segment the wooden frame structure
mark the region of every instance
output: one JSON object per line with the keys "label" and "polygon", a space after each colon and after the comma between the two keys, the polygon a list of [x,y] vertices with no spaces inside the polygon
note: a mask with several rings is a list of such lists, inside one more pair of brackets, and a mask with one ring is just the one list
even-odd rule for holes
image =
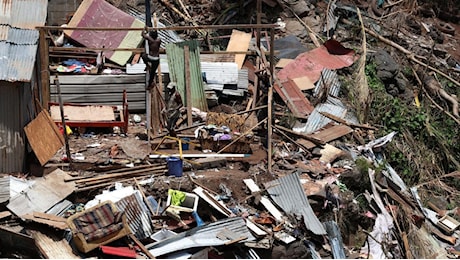
{"label": "wooden frame structure", "polygon": [[[82,28],[76,27],[44,26],[35,27],[39,30],[39,47],[41,79],[42,97],[42,105],[49,103],[50,93],[49,80],[50,76],[49,71],[49,53],[50,49],[46,37],[46,30],[55,30],[59,31],[66,30],[79,30],[102,31],[141,31],[145,28],[136,28],[114,27],[111,28],[103,27]],[[261,24],[261,5],[260,0],[258,0],[257,13],[257,24],[214,25],[177,26],[155,28],[150,27],[146,29],[182,31],[185,30],[208,30],[243,29],[255,29],[257,33],[257,46],[260,51],[260,41],[261,29],[270,29],[270,46],[274,46],[274,35],[277,24]],[[272,126],[272,118],[273,114],[272,107],[273,100],[274,68],[274,49],[270,48],[269,68],[265,67],[263,69],[267,71],[270,77],[268,92],[268,123],[267,131],[268,155],[268,170],[271,174],[272,164],[272,135],[273,131]],[[137,51],[138,48],[131,49],[127,48],[120,49],[114,48],[113,50],[125,50]],[[59,47],[54,47],[53,50],[59,50]],[[94,48],[94,50],[102,50],[102,48]],[[151,108],[150,104],[147,104],[147,108]],[[147,111],[148,116],[151,111]],[[266,58],[264,52],[262,55]],[[78,46],[74,49],[78,50]],[[233,52],[225,52],[229,54]]]}

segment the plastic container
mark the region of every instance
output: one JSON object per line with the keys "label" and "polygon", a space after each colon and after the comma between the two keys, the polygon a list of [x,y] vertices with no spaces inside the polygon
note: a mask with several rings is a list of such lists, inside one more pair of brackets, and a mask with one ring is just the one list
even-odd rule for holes
{"label": "plastic container", "polygon": [[189,150],[189,143],[187,143],[191,140],[188,138],[183,138],[181,143],[182,145],[182,150]]}
{"label": "plastic container", "polygon": [[183,166],[182,161],[180,158],[174,157],[168,157],[167,159],[168,175],[171,176],[182,177],[183,171]]}

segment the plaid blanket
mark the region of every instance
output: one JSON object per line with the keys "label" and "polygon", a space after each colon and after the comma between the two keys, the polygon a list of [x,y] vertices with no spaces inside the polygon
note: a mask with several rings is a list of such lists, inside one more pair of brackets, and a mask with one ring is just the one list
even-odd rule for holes
{"label": "plaid blanket", "polygon": [[75,225],[78,232],[82,232],[87,242],[90,242],[109,235],[118,231],[123,228],[123,224],[121,220],[122,214],[121,212],[114,213],[110,204],[103,204],[103,205],[91,211],[87,212],[81,216],[72,220]]}

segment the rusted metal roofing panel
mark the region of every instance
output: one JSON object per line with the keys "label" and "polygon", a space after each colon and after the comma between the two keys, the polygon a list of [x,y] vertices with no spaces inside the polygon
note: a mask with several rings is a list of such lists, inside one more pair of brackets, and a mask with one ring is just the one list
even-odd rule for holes
{"label": "rusted metal roofing panel", "polygon": [[[347,49],[334,40],[329,40],[322,46],[307,52],[298,55],[296,59],[288,64],[281,70],[277,74],[278,78],[281,80],[293,79],[306,76],[313,82],[316,82],[319,78],[323,68],[338,69],[352,65],[357,58],[354,51],[350,49]],[[342,55],[334,54],[334,53],[339,53]]]}
{"label": "rusted metal roofing panel", "polygon": [[152,235],[153,233],[150,220],[149,210],[143,201],[138,191],[129,196],[125,197],[117,202],[116,203],[117,208],[125,213],[127,217],[127,222],[135,236],[139,239],[144,239]]}
{"label": "rusted metal roofing panel", "polygon": [[2,203],[9,200],[10,196],[10,178],[9,176],[5,176],[7,177],[0,178],[0,203]]}
{"label": "rusted metal roofing panel", "polygon": [[168,44],[166,47],[168,62],[168,66],[171,81],[176,82],[177,84],[177,88],[181,95],[184,104],[186,104],[185,97],[185,73],[184,50],[185,45],[189,45],[190,55],[189,69],[190,71],[190,81],[192,100],[192,106],[201,110],[202,111],[208,111],[207,103],[204,91],[199,53],[198,41],[188,41],[172,44]]}
{"label": "rusted metal roofing panel", "polygon": [[223,245],[231,240],[223,240],[216,237],[218,233],[225,230],[229,230],[237,235],[237,237],[246,237],[248,238],[239,242],[254,241],[255,238],[247,227],[244,219],[240,217],[233,217],[224,219],[202,226],[193,228],[193,229],[180,233],[175,236],[166,239],[147,247],[148,251],[156,257],[185,249],[198,247],[215,246]]}
{"label": "rusted metal roofing panel", "polygon": [[46,0],[0,0],[0,24],[7,25],[17,28],[25,29],[29,29],[33,30],[36,26],[45,24],[47,13],[47,7],[48,1]]}
{"label": "rusted metal roofing panel", "polygon": [[39,33],[34,27],[44,25],[46,20],[48,0],[24,0],[18,1],[4,0],[0,0],[0,80],[11,81],[30,81],[32,76],[36,56]]}
{"label": "rusted metal roofing panel", "polygon": [[268,192],[273,201],[287,214],[299,215],[303,216],[305,226],[314,233],[318,235],[323,235],[327,233],[322,224],[318,219],[312,209],[309,203],[306,195],[299,178],[298,173],[293,173],[277,179],[266,184],[265,186],[268,187]]}
{"label": "rusted metal roofing panel", "polygon": [[288,80],[286,81],[282,81],[280,87],[278,84],[274,84],[275,91],[279,94],[282,99],[287,105],[293,114],[300,117],[308,115],[312,112],[314,108],[309,101],[302,92],[292,80]]}

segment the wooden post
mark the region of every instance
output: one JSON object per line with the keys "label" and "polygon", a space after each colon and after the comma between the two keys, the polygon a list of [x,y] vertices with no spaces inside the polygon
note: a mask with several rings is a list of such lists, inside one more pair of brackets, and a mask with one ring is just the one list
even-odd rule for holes
{"label": "wooden post", "polygon": [[[256,8],[257,14],[257,25],[260,25],[261,23],[261,13],[262,5],[261,1],[263,0],[257,0]],[[257,32],[257,36],[256,43],[258,48],[260,49],[260,43],[261,33],[261,29],[259,26],[256,30]]]}
{"label": "wooden post", "polygon": [[274,72],[274,47],[273,49],[274,43],[274,28],[271,28],[270,33],[270,82],[268,90],[268,124],[267,128],[268,134],[267,132],[268,160],[268,172],[271,173],[272,171],[272,131],[273,133],[272,124],[272,111],[273,94]]}
{"label": "wooden post", "polygon": [[42,107],[48,109],[48,104],[50,100],[50,86],[49,63],[49,53],[48,44],[46,38],[45,29],[39,29],[39,46],[40,68],[41,90],[41,95]]}
{"label": "wooden post", "polygon": [[62,99],[61,94],[60,85],[59,80],[57,75],[56,74],[54,81],[57,89],[59,102],[61,118],[62,122],[63,132],[65,143],[66,155],[69,162],[69,163],[73,163],[72,162],[70,151],[69,143],[66,126],[65,120],[65,116],[64,112]]}
{"label": "wooden post", "polygon": [[[150,137],[152,126],[152,95],[150,87],[148,84],[150,76],[149,70],[146,70],[145,78],[146,100],[146,107],[147,131],[148,147],[147,151],[149,155],[151,151],[151,146]],[[146,27],[150,27],[152,26],[150,9],[150,0],[145,0],[145,11],[146,9],[145,18],[145,25]],[[149,48],[148,41],[144,40],[145,51],[148,55],[149,51]]]}
{"label": "wooden post", "polygon": [[191,86],[190,65],[190,53],[189,46],[185,44],[184,49],[184,55],[185,75],[185,92],[186,96],[185,98],[186,102],[187,114],[187,124],[188,126],[192,126],[193,122],[192,113],[192,100],[191,93],[192,95]]}

